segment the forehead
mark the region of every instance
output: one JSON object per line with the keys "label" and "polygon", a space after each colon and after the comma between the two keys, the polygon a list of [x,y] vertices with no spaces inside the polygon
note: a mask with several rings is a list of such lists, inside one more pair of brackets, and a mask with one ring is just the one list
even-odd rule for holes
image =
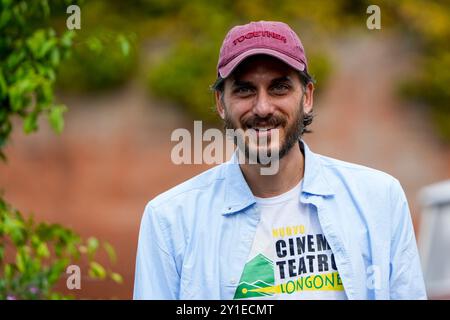
{"label": "forehead", "polygon": [[249,80],[265,79],[269,80],[274,78],[278,78],[286,76],[291,76],[297,73],[294,69],[285,63],[278,59],[267,55],[256,55],[250,57],[246,59],[238,65],[229,78],[232,80]]}

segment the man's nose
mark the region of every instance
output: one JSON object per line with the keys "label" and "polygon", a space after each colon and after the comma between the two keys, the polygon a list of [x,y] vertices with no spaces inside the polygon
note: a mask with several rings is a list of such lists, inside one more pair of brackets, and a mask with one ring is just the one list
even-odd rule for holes
{"label": "man's nose", "polygon": [[264,118],[273,113],[273,107],[271,103],[270,98],[267,93],[261,90],[257,95],[254,107],[254,113],[259,116],[259,117]]}

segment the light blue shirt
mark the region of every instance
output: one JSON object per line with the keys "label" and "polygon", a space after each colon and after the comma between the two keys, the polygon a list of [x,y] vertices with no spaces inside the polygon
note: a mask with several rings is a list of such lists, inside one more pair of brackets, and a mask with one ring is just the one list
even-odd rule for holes
{"label": "light blue shirt", "polygon": [[[250,251],[253,239],[260,216],[253,194],[245,180],[235,154],[231,160],[206,171],[159,195],[147,204],[141,221],[135,271],[134,299],[232,299]],[[398,180],[383,172],[312,153],[303,139],[300,144],[305,157],[305,166],[300,201],[311,206],[318,217],[324,234],[334,254],[336,264],[348,299],[426,299],[426,295],[414,232],[406,197]]]}

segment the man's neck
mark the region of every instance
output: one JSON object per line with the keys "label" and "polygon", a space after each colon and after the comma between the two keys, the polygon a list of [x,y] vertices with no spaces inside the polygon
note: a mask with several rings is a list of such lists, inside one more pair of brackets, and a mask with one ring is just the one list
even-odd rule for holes
{"label": "man's neck", "polygon": [[261,175],[261,170],[262,166],[258,164],[240,164],[241,171],[254,196],[264,198],[276,196],[285,193],[297,185],[303,177],[304,173],[304,156],[300,149],[299,142],[297,142],[283,158],[279,160],[279,169],[277,173],[273,175]]}

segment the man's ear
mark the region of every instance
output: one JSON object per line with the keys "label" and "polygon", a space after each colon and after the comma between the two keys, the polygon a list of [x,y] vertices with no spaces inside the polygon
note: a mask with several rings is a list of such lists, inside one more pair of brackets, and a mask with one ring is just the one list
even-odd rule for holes
{"label": "man's ear", "polygon": [[220,91],[216,90],[215,92],[215,96],[216,106],[217,111],[222,119],[226,118],[225,117],[225,112],[223,102],[221,98],[222,93]]}
{"label": "man's ear", "polygon": [[313,100],[314,84],[311,82],[310,82],[306,85],[306,89],[304,95],[304,113],[308,114],[312,112],[313,110]]}

